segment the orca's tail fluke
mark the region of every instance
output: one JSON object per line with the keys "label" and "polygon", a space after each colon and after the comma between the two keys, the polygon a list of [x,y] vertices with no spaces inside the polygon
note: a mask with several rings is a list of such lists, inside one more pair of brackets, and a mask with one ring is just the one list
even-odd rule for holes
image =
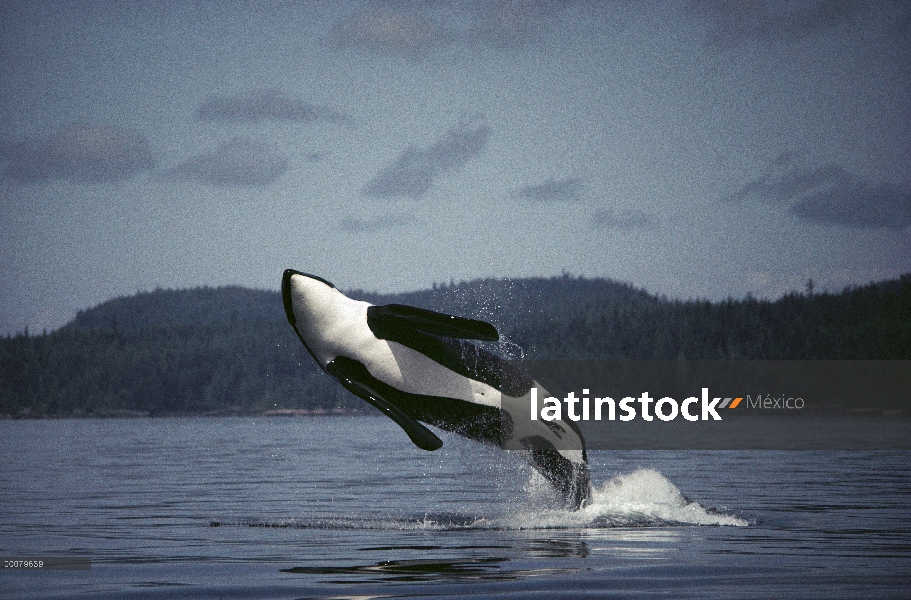
{"label": "orca's tail fluke", "polygon": [[589,466],[587,462],[574,464],[573,482],[566,500],[572,510],[578,510],[590,504],[592,496],[592,489],[590,471]]}
{"label": "orca's tail fluke", "polygon": [[529,459],[533,467],[541,473],[560,494],[563,499],[565,508],[572,510],[578,510],[590,502],[592,494],[591,478],[589,466],[586,460],[578,461],[571,460],[558,451],[548,441],[541,438],[527,438],[522,441],[529,454]]}

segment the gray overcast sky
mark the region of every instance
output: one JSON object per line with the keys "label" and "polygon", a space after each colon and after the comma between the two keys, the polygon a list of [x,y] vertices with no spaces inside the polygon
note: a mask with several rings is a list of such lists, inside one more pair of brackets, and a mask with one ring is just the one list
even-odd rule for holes
{"label": "gray overcast sky", "polygon": [[811,278],[832,290],[911,272],[911,9],[906,1],[513,2],[488,0],[445,3],[3,2],[0,20],[0,333],[59,327],[83,308],[140,290],[235,284],[275,290],[286,266],[321,275],[340,287],[387,291],[413,290],[451,279],[569,274],[613,277],[671,297],[778,296]]}

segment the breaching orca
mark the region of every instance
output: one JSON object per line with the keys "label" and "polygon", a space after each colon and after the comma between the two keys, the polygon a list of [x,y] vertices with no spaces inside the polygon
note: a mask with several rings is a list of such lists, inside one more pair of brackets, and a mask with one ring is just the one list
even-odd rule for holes
{"label": "breaching orca", "polygon": [[372,405],[396,422],[419,448],[431,451],[442,447],[442,441],[419,421],[477,440],[524,452],[533,466],[561,493],[570,508],[579,509],[592,495],[584,440],[577,426],[571,422],[530,420],[530,391],[536,387],[540,399],[551,395],[522,371],[473,341],[498,341],[498,331],[488,323],[398,304],[377,306],[348,298],[323,278],[289,269],[282,276],[282,297],[288,321],[317,363],[351,392]]}

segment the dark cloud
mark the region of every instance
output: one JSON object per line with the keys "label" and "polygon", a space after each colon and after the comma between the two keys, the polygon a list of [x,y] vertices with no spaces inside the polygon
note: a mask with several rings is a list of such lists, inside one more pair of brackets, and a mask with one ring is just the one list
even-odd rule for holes
{"label": "dark cloud", "polygon": [[540,202],[569,201],[577,201],[581,198],[581,194],[583,190],[583,180],[579,178],[567,178],[559,180],[549,179],[543,183],[536,185],[523,187],[515,191],[515,197],[519,199]]}
{"label": "dark cloud", "polygon": [[490,127],[485,123],[481,122],[475,125],[468,123],[462,123],[447,132],[439,141],[426,148],[409,147],[389,166],[385,168],[363,188],[363,194],[376,198],[395,197],[406,197],[418,199],[428,192],[435,178],[445,173],[461,168],[473,157],[481,153],[488,141],[490,134]]}
{"label": "dark cloud", "polygon": [[287,159],[263,144],[246,138],[236,138],[219,147],[215,151],[197,156],[162,173],[164,177],[181,180],[186,180],[221,186],[240,186],[249,187],[264,186],[278,179],[289,168]]}
{"label": "dark cloud", "polygon": [[370,218],[363,218],[351,217],[343,220],[340,225],[343,230],[354,232],[369,233],[393,228],[412,223],[415,219],[410,215],[405,214],[397,215],[390,215],[388,214]]}
{"label": "dark cloud", "polygon": [[0,153],[3,165],[3,178],[23,182],[38,182],[61,179],[78,182],[111,182],[124,179],[153,167],[155,162],[147,139],[137,131],[111,126],[72,125],[64,128],[44,139],[22,141],[4,147]]}
{"label": "dark cloud", "polygon": [[752,40],[799,39],[850,23],[869,8],[868,2],[853,0],[803,0],[796,2],[765,0],[694,0],[698,12],[707,19],[710,25],[710,41],[716,44],[729,46]]}
{"label": "dark cloud", "polygon": [[593,222],[597,227],[628,229],[654,229],[658,224],[658,219],[653,215],[637,209],[633,209],[617,210],[610,209],[596,212],[593,216]]}
{"label": "dark cloud", "polygon": [[243,95],[211,97],[202,104],[197,112],[198,119],[206,121],[241,122],[256,122],[268,120],[310,122],[319,121],[340,121],[344,118],[341,114],[326,107],[310,104],[291,98],[277,91],[276,90],[255,90]]}
{"label": "dark cloud", "polygon": [[802,219],[812,222],[859,228],[902,228],[911,225],[911,191],[899,189],[889,184],[871,184],[858,180],[854,180],[844,185],[838,186],[824,192],[809,195],[802,198],[790,208],[791,212]]}
{"label": "dark cloud", "polygon": [[756,179],[745,184],[741,189],[727,197],[726,200],[735,202],[742,201],[755,201],[768,204],[780,204],[791,203],[802,196],[827,187],[850,184],[854,177],[836,165],[825,165],[814,168],[803,168],[798,165],[799,158],[792,153],[784,153],[774,160],[765,174]]}
{"label": "dark cloud", "polygon": [[900,228],[911,225],[911,192],[886,183],[872,183],[861,179],[837,165],[831,164],[810,168],[798,166],[794,155],[784,154],[777,159],[768,173],[748,183],[725,200],[734,202],[747,201],[790,205],[790,212],[803,220],[816,223],[858,228]]}

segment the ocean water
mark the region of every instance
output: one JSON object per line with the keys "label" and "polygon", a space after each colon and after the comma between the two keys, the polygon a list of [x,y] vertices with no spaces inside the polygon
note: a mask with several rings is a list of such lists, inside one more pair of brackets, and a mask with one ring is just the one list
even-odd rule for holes
{"label": "ocean water", "polygon": [[555,509],[551,488],[516,455],[443,433],[444,447],[433,454],[416,449],[390,420],[375,415],[278,418],[191,418],[0,421],[0,553],[4,558],[47,557],[91,559],[90,570],[0,570],[0,598],[390,598],[407,597],[586,598],[664,596],[679,598],[908,598],[911,594],[911,451],[593,451],[590,455],[595,496],[591,505],[576,513]]}

